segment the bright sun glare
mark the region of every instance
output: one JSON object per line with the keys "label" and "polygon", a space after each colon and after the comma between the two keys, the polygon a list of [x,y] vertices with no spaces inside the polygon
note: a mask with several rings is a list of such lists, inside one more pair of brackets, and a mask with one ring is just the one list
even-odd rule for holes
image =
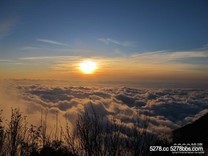
{"label": "bright sun glare", "polygon": [[97,69],[97,65],[96,62],[88,60],[86,61],[84,61],[79,64],[79,69],[85,74],[90,74],[95,73],[93,72]]}

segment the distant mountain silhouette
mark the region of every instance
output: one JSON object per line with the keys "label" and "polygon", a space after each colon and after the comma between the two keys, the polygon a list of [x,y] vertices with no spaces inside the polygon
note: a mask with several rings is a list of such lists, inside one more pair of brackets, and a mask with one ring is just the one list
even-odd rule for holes
{"label": "distant mountain silhouette", "polygon": [[176,143],[203,143],[204,147],[208,147],[208,113],[198,119],[192,123],[180,128],[173,131],[173,142]]}

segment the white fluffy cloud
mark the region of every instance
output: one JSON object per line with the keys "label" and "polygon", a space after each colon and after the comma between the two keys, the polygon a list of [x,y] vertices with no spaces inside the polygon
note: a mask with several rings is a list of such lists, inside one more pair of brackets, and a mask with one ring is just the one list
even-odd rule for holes
{"label": "white fluffy cloud", "polygon": [[[208,90],[196,89],[144,89],[121,87],[89,87],[65,85],[45,85],[44,82],[36,82],[30,81],[26,83],[13,82],[16,87],[19,95],[22,101],[24,101],[26,113],[30,116],[30,114],[38,114],[40,117],[40,110],[47,109],[51,116],[55,116],[58,112],[61,121],[62,120],[66,119],[74,125],[78,114],[82,113],[84,111],[84,107],[91,107],[92,104],[95,111],[100,115],[106,118],[110,118],[113,116],[121,123],[127,126],[132,125],[138,117],[142,121],[146,120],[146,116],[148,116],[149,126],[149,131],[157,133],[167,132],[184,125],[203,115],[208,107]],[[38,121],[41,118],[37,118]]]}

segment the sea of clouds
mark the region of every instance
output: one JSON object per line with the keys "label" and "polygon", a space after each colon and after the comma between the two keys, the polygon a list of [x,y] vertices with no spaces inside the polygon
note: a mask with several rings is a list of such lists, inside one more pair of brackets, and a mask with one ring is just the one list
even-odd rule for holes
{"label": "sea of clouds", "polygon": [[73,127],[76,123],[77,115],[83,113],[85,107],[93,107],[97,114],[107,119],[113,117],[117,120],[118,123],[131,127],[135,121],[139,118],[139,120],[143,121],[148,119],[149,124],[148,127],[149,131],[153,133],[164,134],[191,122],[208,112],[208,90],[204,89],[180,89],[156,88],[152,89],[148,88],[121,87],[117,86],[107,87],[103,86],[79,86],[79,84],[74,84],[62,83],[55,81],[49,84],[45,81],[35,81],[23,80],[19,81],[15,80],[11,81],[11,80],[1,85],[1,95],[0,105],[6,112],[13,107],[20,107],[24,114],[28,116],[29,120],[37,124],[40,122],[41,114],[42,111],[47,111],[49,115],[48,120],[50,125],[54,126],[57,113],[59,117],[59,121],[63,123],[67,120]]}

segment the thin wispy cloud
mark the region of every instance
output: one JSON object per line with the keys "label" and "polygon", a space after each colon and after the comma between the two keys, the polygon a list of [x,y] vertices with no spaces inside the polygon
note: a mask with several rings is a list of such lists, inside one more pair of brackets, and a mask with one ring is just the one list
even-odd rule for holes
{"label": "thin wispy cloud", "polygon": [[181,59],[196,58],[208,58],[208,51],[177,51],[173,52],[167,51],[153,51],[155,52],[151,52],[137,53],[130,56],[131,59],[139,61],[145,63],[150,63],[152,64],[157,63],[161,64],[165,63],[169,63],[173,61],[180,62]]}
{"label": "thin wispy cloud", "polygon": [[57,41],[46,39],[39,38],[35,40],[37,40],[37,41],[50,44],[61,46],[70,46],[68,44]]}
{"label": "thin wispy cloud", "polygon": [[67,60],[72,59],[76,59],[81,57],[79,56],[35,56],[33,57],[23,57],[18,59],[23,60],[51,60],[56,59],[54,60],[62,59]]}
{"label": "thin wispy cloud", "polygon": [[27,46],[23,47],[22,46],[21,50],[34,50],[41,49],[39,47]]}
{"label": "thin wispy cloud", "polygon": [[0,21],[0,39],[4,38],[6,36],[10,33],[10,31],[15,24],[16,23],[16,19],[12,18],[8,18],[6,19],[2,19],[4,20]]}
{"label": "thin wispy cloud", "polygon": [[4,66],[4,65],[8,66],[7,65],[9,66],[14,65],[21,65],[26,63],[15,59],[7,59],[9,60],[5,59],[6,60],[2,59],[1,61],[0,59],[0,64]]}
{"label": "thin wispy cloud", "polygon": [[[113,59],[114,61],[116,60],[132,62],[138,62],[138,64],[164,64],[181,63],[179,62],[183,59],[194,58],[208,58],[208,51],[176,51],[172,52],[168,51],[155,51],[151,52],[135,53],[126,58],[126,55],[120,55],[116,57],[111,58],[111,59],[107,56],[102,56],[98,55],[93,57],[88,56],[88,58],[101,58],[105,60],[109,60]],[[81,59],[86,57],[79,55],[58,55],[56,56],[38,56],[24,57],[18,58],[21,60],[66,60]]]}
{"label": "thin wispy cloud", "polygon": [[208,49],[208,43],[204,45],[201,49]]}
{"label": "thin wispy cloud", "polygon": [[130,41],[124,41],[122,42],[114,39],[108,38],[98,38],[98,42],[99,41],[106,44],[106,45],[113,44],[125,47],[130,47],[134,46],[134,42]]}
{"label": "thin wispy cloud", "polygon": [[11,60],[4,59],[0,59],[0,62],[11,62]]}

